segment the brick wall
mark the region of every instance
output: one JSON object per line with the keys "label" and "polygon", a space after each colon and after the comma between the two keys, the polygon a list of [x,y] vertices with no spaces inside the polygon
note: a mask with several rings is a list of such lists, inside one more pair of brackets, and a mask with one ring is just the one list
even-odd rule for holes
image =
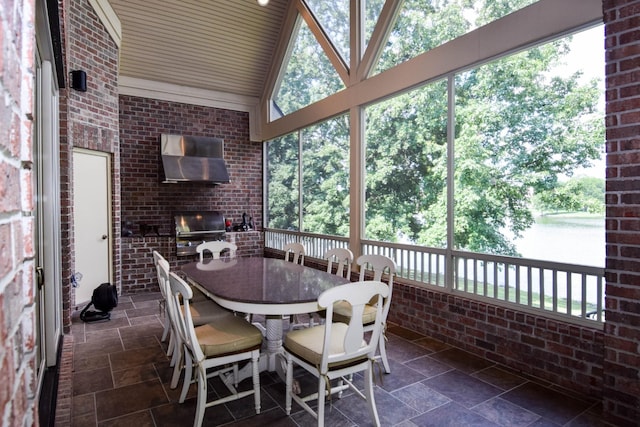
{"label": "brick wall", "polygon": [[[158,290],[151,258],[151,250],[155,249],[162,253],[174,267],[190,259],[179,259],[175,258],[173,212],[179,210],[218,210],[235,223],[239,223],[245,212],[253,218],[255,229],[262,228],[262,144],[249,141],[249,125],[247,113],[152,99],[121,95],[120,100],[121,220],[131,223],[135,232],[141,224],[157,226],[161,237],[141,237],[123,238],[122,293]],[[162,184],[163,173],[160,155],[160,137],[162,133],[218,137],[224,139],[224,156],[230,177],[230,184],[189,183]],[[239,245],[238,256],[261,255],[264,244],[262,232],[228,233],[226,237]]]}
{"label": "brick wall", "polygon": [[607,320],[605,330],[605,351],[603,401],[604,410],[612,421],[620,425],[637,425],[640,418],[640,113],[640,36],[640,1],[604,0],[603,4],[605,27],[606,61],[607,191],[606,229],[606,278],[607,282],[606,295]]}
{"label": "brick wall", "polygon": [[0,100],[0,194],[0,376],[4,379],[0,384],[0,412],[4,425],[33,425],[37,422],[35,412],[36,378],[34,292],[34,254],[33,191],[31,177],[33,154],[31,148],[33,105],[34,33],[34,1],[0,1]]}
{"label": "brick wall", "polygon": [[390,321],[466,350],[492,361],[568,388],[599,398],[602,382],[603,332],[597,329],[568,324],[538,315],[530,314],[402,283],[398,278],[394,283],[392,304],[389,315]]}
{"label": "brick wall", "polygon": [[98,18],[88,0],[68,0],[61,18],[63,29],[63,41],[67,70],[84,70],[87,75],[87,92],[82,92],[69,88],[61,90],[61,130],[60,151],[62,246],[64,254],[62,258],[63,310],[63,323],[66,331],[70,329],[73,294],[73,289],[70,284],[72,275],[75,270],[74,256],[73,179],[73,168],[72,155],[74,147],[83,148],[111,154],[112,176],[111,184],[112,188],[113,254],[113,265],[114,283],[120,283],[120,200],[120,156],[118,136],[118,97],[117,92],[118,48]]}
{"label": "brick wall", "polygon": [[[159,292],[156,273],[153,264],[152,251],[156,250],[168,260],[172,268],[176,268],[183,264],[197,260],[197,256],[176,257],[175,242],[174,237],[138,236],[137,237],[123,238],[123,253],[127,254],[122,263],[122,293]],[[257,231],[226,233],[227,240],[238,245],[237,256],[262,256],[264,245],[264,233]]]}
{"label": "brick wall", "polygon": [[[249,141],[249,130],[248,113],[130,96],[120,96],[120,131],[121,151],[122,219],[137,224],[143,223],[158,226],[161,234],[173,234],[173,212],[177,210],[220,210],[235,223],[239,223],[244,212],[253,217],[256,229],[262,228],[262,144]],[[224,157],[230,177],[230,184],[189,183],[161,184],[163,178],[160,154],[160,135],[164,133],[219,137],[224,140]]]}

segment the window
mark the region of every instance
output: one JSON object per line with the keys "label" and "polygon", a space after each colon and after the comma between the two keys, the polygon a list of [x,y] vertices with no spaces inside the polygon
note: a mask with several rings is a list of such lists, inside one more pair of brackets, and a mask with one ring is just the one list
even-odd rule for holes
{"label": "window", "polygon": [[[343,115],[269,142],[267,153],[268,189],[268,227],[289,230],[300,230],[314,233],[348,237],[349,229],[349,120],[347,115]],[[298,186],[302,175],[302,187]],[[303,208],[300,216],[300,201]],[[302,153],[298,150],[302,144]],[[303,166],[299,169],[300,160]]]}
{"label": "window", "polygon": [[349,115],[342,115],[305,129],[301,131],[302,144],[303,174],[303,230],[308,232],[347,237],[349,232]]}
{"label": "window", "polygon": [[[522,256],[521,236],[537,223],[537,231],[547,234],[539,236],[538,245],[560,233],[565,237],[558,249],[549,247],[537,252],[547,260],[585,264],[577,258],[565,258],[585,246],[585,235],[572,237],[567,227],[580,227],[584,232],[592,228],[595,220],[600,226],[602,240],[596,239],[596,246],[604,250],[604,169],[599,169],[599,175],[586,177],[583,169],[600,160],[604,144],[603,67],[597,68],[590,53],[585,70],[584,58],[570,57],[568,53],[581,47],[577,43],[584,34],[563,38],[492,62],[457,75],[455,87],[455,233],[455,248],[477,252],[518,256]],[[600,260],[590,265],[604,266],[604,251]],[[601,27],[589,31],[603,35]],[[529,238],[528,244],[537,244]],[[585,79],[585,72],[592,77]]]}
{"label": "window", "polygon": [[490,23],[508,14],[535,2],[536,0],[499,1],[491,0],[478,1],[458,0],[443,1],[439,0],[404,0],[395,24],[388,37],[386,46],[383,50],[373,74],[379,73],[428,51],[465,34],[479,27]]}
{"label": "window", "polygon": [[370,106],[366,108],[366,150],[365,233],[367,239],[418,244],[436,247],[445,247],[447,232],[446,224],[447,120],[447,86],[445,80],[429,84],[410,92]]}
{"label": "window", "polygon": [[[604,197],[604,51],[602,26],[564,37],[573,29],[586,27],[601,20],[595,0],[588,0],[591,12],[572,11],[566,2],[528,0],[503,2],[423,1],[407,0],[400,5],[396,22],[392,24],[395,3],[365,2],[364,17],[350,17],[352,26],[359,19],[367,39],[374,35],[377,45],[383,33],[372,32],[375,14],[382,17],[375,30],[391,27],[389,41],[378,53],[364,52],[361,68],[349,76],[345,89],[322,102],[309,104],[304,113],[282,121],[281,128],[295,128],[300,136],[300,154],[280,166],[292,173],[295,161],[301,163],[298,185],[287,213],[302,210],[295,234],[309,241],[310,256],[321,256],[320,248],[350,244],[354,253],[382,253],[396,259],[399,276],[412,281],[558,313],[590,320],[590,311],[600,320],[604,287]],[[567,19],[552,29],[521,24],[560,14]],[[593,259],[581,255],[588,243],[599,251]],[[578,221],[584,226],[573,241],[567,237]],[[365,71],[379,56],[378,71],[368,77]],[[530,234],[552,220],[545,236]],[[279,213],[269,194],[270,217]],[[284,241],[291,237],[277,230],[268,231]],[[281,159],[268,157],[270,171]],[[541,251],[533,253],[528,246],[534,240]],[[554,236],[565,233],[561,243],[551,243]],[[357,219],[349,228],[348,214]],[[265,244],[278,241],[267,235]],[[550,42],[550,34],[563,35]]]}
{"label": "window", "polygon": [[273,102],[275,107],[272,111],[278,112],[272,120],[280,116],[289,114],[324,98],[344,88],[344,84],[306,23],[303,19],[299,18],[301,24],[296,36],[292,39],[294,44],[292,52],[289,58],[280,84],[274,92]]}
{"label": "window", "polygon": [[266,223],[268,227],[287,230],[299,230],[299,219],[300,215],[299,202],[299,155],[298,132],[271,140],[267,146],[267,164],[266,173],[268,189],[267,199],[268,205]]}

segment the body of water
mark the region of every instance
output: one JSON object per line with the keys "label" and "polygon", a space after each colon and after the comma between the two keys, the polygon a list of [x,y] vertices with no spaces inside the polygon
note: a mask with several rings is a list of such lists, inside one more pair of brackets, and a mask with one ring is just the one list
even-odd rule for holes
{"label": "body of water", "polygon": [[528,230],[515,243],[522,257],[541,260],[575,264],[598,267],[605,267],[605,217],[561,215],[549,215],[536,218],[535,224]]}

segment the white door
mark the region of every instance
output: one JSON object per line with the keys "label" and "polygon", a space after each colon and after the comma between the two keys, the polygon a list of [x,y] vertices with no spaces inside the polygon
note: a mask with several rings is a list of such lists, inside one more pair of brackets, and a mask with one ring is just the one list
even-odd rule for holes
{"label": "white door", "polygon": [[82,278],[76,281],[75,302],[76,307],[91,300],[92,291],[103,282],[112,282],[111,253],[111,223],[110,184],[111,180],[110,167],[110,157],[109,153],[80,149],[74,149],[73,155],[74,209],[75,272],[76,278]]}

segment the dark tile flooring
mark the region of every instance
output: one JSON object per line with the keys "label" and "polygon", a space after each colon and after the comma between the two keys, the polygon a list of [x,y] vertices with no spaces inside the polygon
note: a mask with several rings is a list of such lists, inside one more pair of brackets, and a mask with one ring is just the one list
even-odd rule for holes
{"label": "dark tile flooring", "polygon": [[[545,382],[527,377],[432,339],[392,325],[388,332],[388,347],[392,372],[379,378],[375,393],[377,406],[382,426],[521,426],[540,427],[563,426],[608,426],[600,417],[600,403]],[[73,341],[73,370],[71,384],[71,422],[74,427],[95,426],[192,426],[195,409],[195,387],[191,389],[190,396],[184,404],[177,403],[179,389],[169,389],[171,369],[165,353],[166,344],[160,342],[162,326],[158,302],[159,294],[121,296],[119,305],[108,322],[87,324],[75,319],[72,329]],[[299,407],[294,407],[291,417],[284,413],[284,384],[275,373],[262,373],[261,378],[262,414],[254,415],[252,397],[206,409],[204,426],[313,426],[316,422]],[[371,422],[363,402],[352,393],[345,393],[341,399],[334,398],[326,412],[326,426],[370,426]],[[315,385],[301,378],[302,388]],[[240,387],[250,387],[250,380],[245,380]]]}

